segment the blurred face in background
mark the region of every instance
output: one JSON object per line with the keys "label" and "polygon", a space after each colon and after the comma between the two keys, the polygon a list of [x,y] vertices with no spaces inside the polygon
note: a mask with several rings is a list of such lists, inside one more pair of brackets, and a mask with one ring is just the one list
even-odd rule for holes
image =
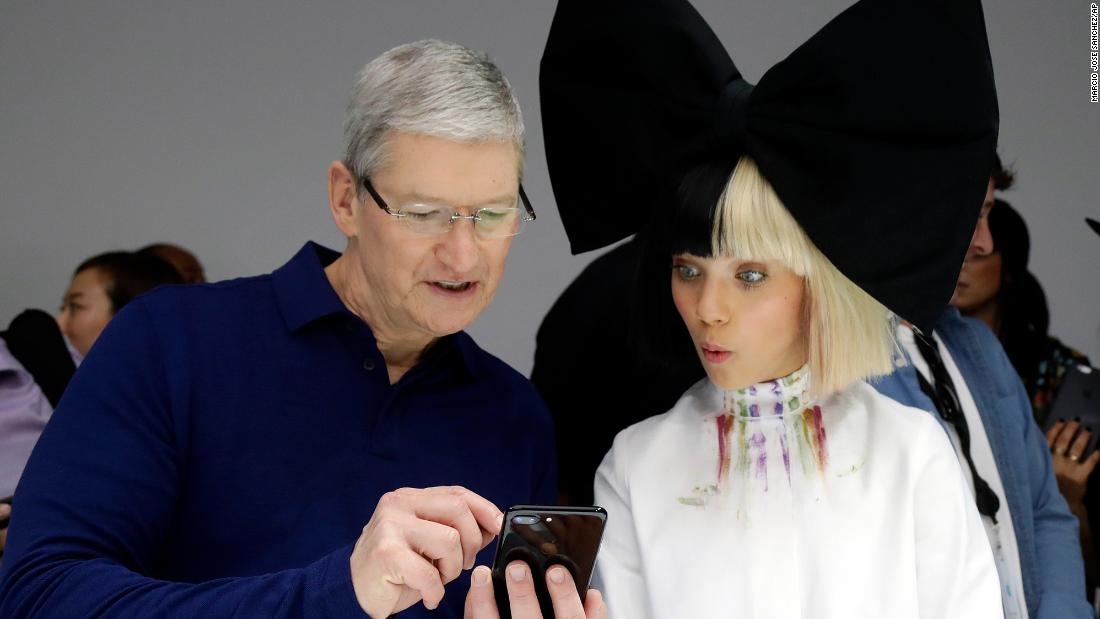
{"label": "blurred face in background", "polygon": [[107,293],[107,287],[110,283],[107,276],[99,269],[93,267],[81,271],[75,275],[64,295],[58,320],[61,331],[80,354],[86,356],[92,345],[114,315],[113,305]]}
{"label": "blurred face in background", "polygon": [[964,314],[969,314],[996,302],[1002,279],[1002,256],[998,251],[988,255],[976,257],[972,260],[967,262],[962,271],[951,303]]}
{"label": "blurred face in background", "polygon": [[988,215],[994,204],[993,182],[990,181],[977,225],[965,258],[955,290],[950,302],[964,314],[970,314],[982,309],[995,302],[1001,283],[1002,257],[995,249],[988,222]]}

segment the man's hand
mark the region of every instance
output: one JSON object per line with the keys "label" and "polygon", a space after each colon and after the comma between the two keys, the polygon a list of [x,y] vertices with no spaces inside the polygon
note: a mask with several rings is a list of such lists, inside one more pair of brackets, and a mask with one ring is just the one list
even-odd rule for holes
{"label": "man's hand", "polygon": [[426,608],[435,609],[443,598],[445,584],[455,579],[462,571],[473,567],[476,554],[499,533],[503,515],[491,502],[461,487],[438,487],[425,489],[402,489],[383,495],[351,554],[351,576],[356,597],[363,610],[374,619],[382,619],[407,608],[422,600]]}
{"label": "man's hand", "polygon": [[[508,565],[505,572],[512,619],[606,619],[607,610],[600,593],[593,588],[588,591],[583,606],[578,596],[575,583],[569,571],[560,566],[551,567],[546,574],[546,581],[554,609],[554,618],[543,617],[540,610],[530,569],[523,561],[515,561]],[[490,570],[483,565],[474,569],[471,579],[471,587],[466,600],[464,619],[500,619],[494,596]]]}
{"label": "man's hand", "polygon": [[1063,422],[1059,421],[1054,424],[1046,435],[1048,444],[1052,451],[1053,468],[1061,492],[1072,510],[1083,505],[1088,478],[1100,460],[1100,449],[1096,450],[1086,459],[1080,459],[1090,439],[1090,431],[1082,429],[1077,435],[1080,424],[1076,421]]}

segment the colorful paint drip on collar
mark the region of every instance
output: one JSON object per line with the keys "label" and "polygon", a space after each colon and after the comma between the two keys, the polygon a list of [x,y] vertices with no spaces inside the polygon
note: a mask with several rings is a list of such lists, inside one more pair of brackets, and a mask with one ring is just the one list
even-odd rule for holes
{"label": "colorful paint drip on collar", "polygon": [[793,434],[798,446],[799,460],[805,474],[815,471],[823,475],[828,465],[828,452],[827,437],[820,406],[808,401],[806,395],[809,385],[808,369],[804,367],[789,376],[726,393],[724,410],[714,420],[717,432],[718,448],[717,487],[721,488],[729,476],[731,468],[745,475],[751,474],[763,483],[764,490],[767,491],[768,475],[767,437],[755,422],[771,419],[786,420],[778,436],[786,478],[790,482],[791,466],[788,434]]}

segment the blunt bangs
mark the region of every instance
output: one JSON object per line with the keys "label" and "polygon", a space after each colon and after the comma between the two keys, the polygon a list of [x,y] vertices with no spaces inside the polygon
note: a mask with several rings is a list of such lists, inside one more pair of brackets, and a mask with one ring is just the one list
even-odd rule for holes
{"label": "blunt bangs", "polygon": [[662,202],[670,206],[666,209],[658,208],[653,227],[654,237],[660,238],[663,252],[668,256],[686,253],[704,257],[712,257],[712,236],[720,200],[736,161],[708,161],[693,168],[682,177],[670,196]]}
{"label": "blunt bangs", "polygon": [[822,397],[841,390],[856,381],[887,374],[895,368],[900,352],[894,334],[897,320],[889,310],[839,271],[817,247],[786,208],[752,159],[741,157],[719,201],[711,240],[713,253],[745,261],[777,261],[804,279],[806,294],[804,310],[812,395]]}
{"label": "blunt bangs", "polygon": [[778,261],[803,278],[810,274],[817,250],[801,227],[782,203],[753,160],[742,156],[728,180],[728,184],[718,201],[718,207],[711,238],[711,250],[714,255],[728,256],[741,261]]}

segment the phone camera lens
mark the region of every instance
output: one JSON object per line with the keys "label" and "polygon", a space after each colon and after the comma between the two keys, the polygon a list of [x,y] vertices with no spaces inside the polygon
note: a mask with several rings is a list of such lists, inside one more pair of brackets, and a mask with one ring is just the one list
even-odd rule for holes
{"label": "phone camera lens", "polygon": [[526,515],[521,515],[513,517],[512,521],[514,525],[528,526],[533,525],[539,522],[540,518],[536,516]]}

